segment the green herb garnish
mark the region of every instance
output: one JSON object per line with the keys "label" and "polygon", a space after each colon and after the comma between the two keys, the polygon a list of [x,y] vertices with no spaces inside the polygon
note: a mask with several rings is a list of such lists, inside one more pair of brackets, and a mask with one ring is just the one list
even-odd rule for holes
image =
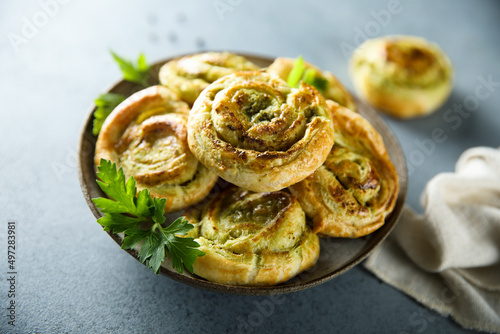
{"label": "green herb garnish", "polygon": [[302,77],[302,80],[307,83],[311,85],[314,81],[316,76],[316,72],[314,69],[310,68],[306,70],[305,71]]}
{"label": "green herb garnish", "polygon": [[165,221],[164,210],[167,199],[152,197],[148,189],[144,189],[137,193],[136,182],[132,176],[125,183],[125,176],[122,168],[117,170],[116,164],[101,158],[97,174],[98,178],[97,182],[102,191],[112,199],[100,197],[92,200],[105,215],[97,220],[99,224],[103,226],[105,231],[111,231],[115,233],[123,232],[125,236],[122,245],[122,249],[131,249],[142,243],[139,253],[139,260],[158,275],[160,266],[169,252],[174,268],[181,274],[184,266],[191,273],[193,273],[193,264],[198,256],[204,256],[203,252],[196,248],[200,245],[192,238],[177,236],[187,234],[193,227],[184,217],[180,217],[167,227],[161,226]]}
{"label": "green herb garnish", "polygon": [[324,93],[327,87],[328,83],[328,81],[324,78],[318,75],[317,74],[316,70],[315,70],[311,68],[306,70],[304,75],[303,77],[303,81],[310,85],[314,86],[317,89],[322,93]]}
{"label": "green herb garnish", "polygon": [[328,86],[328,80],[322,77],[316,76],[311,84],[321,92],[324,93],[326,90]]}
{"label": "green herb garnish", "polygon": [[[141,53],[138,58],[136,66],[130,61],[122,57],[111,51],[111,53],[114,59],[118,64],[123,74],[124,80],[139,84],[145,87],[149,86],[147,81],[150,77],[150,67],[147,63],[144,54]],[[95,102],[97,109],[94,113],[93,131],[92,132],[96,137],[99,133],[105,120],[113,110],[120,103],[126,98],[124,95],[111,93],[108,93],[99,95]]]}
{"label": "green herb garnish", "polygon": [[139,84],[145,87],[149,86],[148,81],[150,74],[150,67],[147,63],[144,54],[141,53],[138,58],[136,65],[134,65],[131,61],[124,58],[111,51],[111,53],[114,59],[118,64],[123,74],[123,78],[128,81]]}
{"label": "green herb garnish", "polygon": [[94,101],[97,107],[96,111],[94,113],[93,128],[92,132],[96,137],[99,133],[105,120],[109,115],[116,107],[119,104],[125,99],[124,95],[112,93],[105,93],[107,94],[102,94],[98,96],[96,100]]}
{"label": "green herb garnish", "polygon": [[303,75],[305,68],[303,58],[304,57],[300,56],[295,60],[294,65],[287,79],[287,82],[290,87],[296,87],[299,83]]}
{"label": "green herb garnish", "polygon": [[295,61],[292,69],[287,79],[287,83],[292,87],[298,87],[299,82],[303,81],[308,84],[313,86],[317,89],[322,93],[324,93],[327,87],[328,81],[319,74],[312,68],[306,69],[303,58],[301,55]]}

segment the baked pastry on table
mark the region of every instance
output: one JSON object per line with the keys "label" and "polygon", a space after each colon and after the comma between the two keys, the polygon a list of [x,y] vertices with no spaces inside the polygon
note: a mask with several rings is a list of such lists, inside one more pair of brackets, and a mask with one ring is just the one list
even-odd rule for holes
{"label": "baked pastry on table", "polygon": [[190,112],[188,126],[188,143],[193,154],[206,166],[228,182],[249,190],[262,192],[280,190],[303,179],[314,172],[325,160],[333,144],[333,132],[331,114],[321,93],[313,87],[302,82],[299,88],[290,88],[287,83],[277,76],[263,72],[242,72],[226,76],[214,82],[201,93]]}
{"label": "baked pastry on table", "polygon": [[165,212],[173,212],[187,207],[201,200],[207,195],[218,179],[217,175],[206,168],[193,156],[189,149],[187,141],[187,122],[189,110],[189,106],[168,89],[162,86],[152,86],[132,95],[114,109],[104,122],[96,143],[95,158],[95,166],[99,165],[101,159],[110,160],[122,168],[127,178],[133,176],[137,183],[138,191],[147,188],[154,197],[167,198]]}
{"label": "baked pastry on table", "polygon": [[227,52],[209,52],[185,56],[175,60],[170,61],[161,67],[159,74],[160,83],[168,88],[181,97],[181,99],[192,105],[203,89],[216,80],[226,75],[240,71],[259,70],[259,67],[242,56],[237,55]]}
{"label": "baked pastry on table", "polygon": [[429,42],[422,38],[411,36],[391,36],[367,40],[354,51],[350,61],[350,71],[353,83],[357,91],[368,100],[371,104],[390,115],[399,118],[409,118],[428,114],[435,110],[445,102],[451,91],[453,83],[453,70],[451,62],[445,53],[436,44]]}
{"label": "baked pastry on table", "polygon": [[[321,91],[325,98],[332,100],[356,112],[357,108],[351,95],[343,85],[332,73],[321,70],[315,66],[307,62],[304,62],[304,66],[306,70],[313,69],[314,71],[315,80],[321,80],[322,84],[317,86],[325,86]],[[294,66],[295,60],[290,58],[278,57],[274,61],[266,70],[268,73],[272,73],[280,76],[286,82]]]}
{"label": "baked pastry on table", "polygon": [[360,115],[331,101],[326,101],[333,115],[333,120],[335,135],[335,142],[324,164],[311,175],[301,182],[289,187],[290,191],[298,199],[307,215],[313,219],[313,232],[326,236],[352,238],[364,236],[373,232],[383,225],[386,217],[391,213],[395,205],[399,189],[398,176],[394,166],[391,161],[381,137],[372,125]]}
{"label": "baked pastry on table", "polygon": [[257,193],[235,187],[231,187],[213,198],[203,209],[192,209],[184,214],[194,227],[186,236],[194,238],[200,245],[199,249],[206,254],[197,258],[193,266],[195,274],[214,282],[233,285],[264,286],[275,285],[286,281],[315,264],[319,256],[320,246],[317,235],[313,234],[307,225],[305,215],[298,201],[290,193],[283,191],[264,193]]}

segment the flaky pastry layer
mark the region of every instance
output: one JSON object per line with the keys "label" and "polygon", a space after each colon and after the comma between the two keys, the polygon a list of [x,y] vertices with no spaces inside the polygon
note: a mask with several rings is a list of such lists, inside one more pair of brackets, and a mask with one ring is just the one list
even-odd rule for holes
{"label": "flaky pastry layer", "polygon": [[453,83],[453,69],[450,61],[444,52],[435,44],[429,42],[422,38],[410,36],[391,36],[368,40],[356,49],[350,61],[350,71],[352,80],[357,91],[376,107],[395,117],[402,118],[408,118],[425,115],[435,110],[444,103],[451,91]]}
{"label": "flaky pastry layer", "polygon": [[206,168],[193,156],[189,149],[187,141],[187,122],[189,107],[173,93],[163,86],[153,86],[135,93],[115,108],[105,121],[97,140],[95,154],[95,166],[99,165],[101,159],[110,160],[122,168],[127,178],[131,176],[135,178],[139,190],[148,188],[153,196],[167,198],[165,212],[172,212],[185,208],[203,199],[214,185],[217,180],[217,175]]}
{"label": "flaky pastry layer", "polygon": [[[314,69],[315,73],[315,76],[324,81],[325,87],[322,91],[322,93],[326,99],[332,100],[354,111],[358,110],[351,95],[343,85],[331,72],[323,71],[315,66],[307,62],[303,62],[306,69]],[[269,73],[276,74],[286,81],[294,66],[294,59],[281,57],[277,57],[274,61],[266,70]]]}
{"label": "flaky pastry layer", "polygon": [[291,88],[277,76],[261,72],[240,72],[217,80],[203,91],[190,112],[188,126],[188,143],[193,154],[208,168],[230,183],[254,191],[274,191],[282,189],[303,179],[312,173],[323,163],[333,144],[333,132],[330,112],[322,95],[315,88],[304,83],[298,88]]}
{"label": "flaky pastry layer", "polygon": [[391,161],[381,137],[371,124],[360,115],[331,101],[327,101],[333,116],[333,121],[335,132],[335,143],[323,165],[310,176],[298,184],[292,185],[289,189],[298,199],[307,215],[313,219],[314,226],[313,232],[323,235],[336,237],[357,238],[373,232],[384,224],[385,219],[392,211],[395,205],[399,189],[398,176],[394,166]]}
{"label": "flaky pastry layer", "polygon": [[307,226],[304,212],[296,199],[288,192],[254,193],[234,186],[214,198],[202,210],[194,209],[184,214],[195,227],[187,235],[196,239],[205,255],[197,258],[193,268],[195,274],[214,282],[233,285],[266,286],[278,284],[286,281],[315,264],[319,256],[320,247],[318,238]]}
{"label": "flaky pastry layer", "polygon": [[181,97],[181,99],[192,105],[203,89],[216,80],[226,75],[240,71],[258,70],[260,68],[248,60],[244,57],[227,52],[208,52],[181,57],[183,58],[170,61],[161,67],[159,74],[159,79],[161,84],[167,87]]}

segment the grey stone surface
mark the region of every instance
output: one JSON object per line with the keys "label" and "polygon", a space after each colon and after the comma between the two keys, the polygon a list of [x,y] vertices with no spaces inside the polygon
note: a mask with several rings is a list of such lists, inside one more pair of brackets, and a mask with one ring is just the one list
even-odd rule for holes
{"label": "grey stone surface", "polygon": [[[101,230],[84,202],[77,179],[76,152],[79,131],[94,98],[121,76],[108,53],[109,48],[127,57],[135,57],[141,50],[153,61],[180,54],[202,50],[231,50],[271,56],[303,56],[308,60],[335,73],[351,89],[342,45],[356,46],[364,36],[372,37],[389,34],[416,34],[437,42],[449,54],[456,69],[455,89],[450,99],[438,112],[426,118],[403,122],[386,119],[399,138],[412,168],[408,204],[419,210],[419,197],[426,182],[436,173],[452,171],[456,160],[464,149],[479,145],[500,146],[499,85],[494,87],[491,96],[472,106],[474,110],[460,115],[448,110],[456,104],[473,102],[480,76],[500,83],[499,1],[422,1],[400,0],[397,14],[376,19],[377,13],[388,9],[389,1],[252,1],[248,0],[166,1],[27,0],[0,2],[0,72],[2,77],[0,136],[0,333],[223,333],[248,332],[293,333],[425,333],[466,332],[449,319],[428,310],[398,291],[382,283],[359,266],[339,277],[312,289],[273,298],[222,295],[183,285],[162,276],[156,276],[123,251]],[[7,220],[17,222],[17,244],[16,327],[7,325]],[[443,143],[432,142],[432,131],[442,128],[447,138]],[[215,6],[225,4],[226,12],[218,13]]]}

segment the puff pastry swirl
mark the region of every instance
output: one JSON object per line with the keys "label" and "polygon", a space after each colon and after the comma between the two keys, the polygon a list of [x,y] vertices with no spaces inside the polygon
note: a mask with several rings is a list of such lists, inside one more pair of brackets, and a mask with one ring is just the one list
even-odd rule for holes
{"label": "puff pastry swirl", "polygon": [[[306,69],[314,69],[316,76],[325,82],[325,87],[322,92],[325,98],[332,100],[356,112],[357,109],[352,96],[339,80],[330,72],[322,71],[315,66],[307,62],[303,62]],[[295,59],[279,57],[274,60],[274,62],[265,70],[269,73],[273,73],[279,76],[286,81],[293,68]]]}
{"label": "puff pastry swirl", "polygon": [[403,118],[409,118],[427,114],[437,109],[447,98],[451,91],[453,83],[453,70],[450,60],[442,50],[437,45],[422,38],[411,36],[390,36],[365,41],[353,54],[350,63],[350,71],[354,86],[371,104],[394,117]]}
{"label": "puff pastry swirl", "polygon": [[324,162],[333,144],[333,132],[331,114],[322,95],[313,87],[302,82],[299,88],[291,88],[277,76],[262,72],[240,72],[217,80],[203,91],[190,112],[188,126],[188,140],[191,151],[203,164],[228,182],[253,191],[274,191],[282,189],[303,179],[309,175]]}
{"label": "puff pastry swirl", "polygon": [[269,193],[255,193],[236,187],[232,187],[212,199],[202,211],[194,209],[184,214],[195,227],[187,235],[196,239],[205,255],[197,258],[193,268],[195,274],[214,282],[233,285],[266,286],[278,284],[286,281],[315,264],[319,256],[320,247],[318,237],[307,227],[305,215],[299,203],[290,193],[282,191]]}
{"label": "puff pastry swirl", "polygon": [[313,232],[328,236],[354,238],[360,237],[371,233],[382,226],[386,217],[391,213],[396,202],[399,187],[397,172],[389,157],[381,137],[368,121],[361,116],[331,101],[327,102],[333,114],[335,133],[335,143],[324,164],[313,174],[301,182],[290,187],[290,192],[297,197],[307,215],[313,219],[314,226]]}
{"label": "puff pastry swirl", "polygon": [[257,70],[260,68],[248,60],[244,57],[227,52],[209,52],[186,56],[176,60],[171,61],[162,66],[159,73],[159,79],[161,84],[167,87],[181,97],[185,101],[192,105],[203,89],[216,80],[226,75],[240,71]]}
{"label": "puff pastry swirl", "polygon": [[203,199],[214,185],[217,180],[217,175],[207,169],[191,154],[187,142],[187,119],[189,111],[188,105],[182,101],[173,93],[163,86],[153,86],[134,94],[121,103],[108,117],[104,123],[97,140],[95,154],[95,166],[99,165],[101,158],[115,162],[122,168],[127,178],[131,176],[135,178],[139,190],[148,188],[153,196],[167,198],[165,212],[177,211]]}

